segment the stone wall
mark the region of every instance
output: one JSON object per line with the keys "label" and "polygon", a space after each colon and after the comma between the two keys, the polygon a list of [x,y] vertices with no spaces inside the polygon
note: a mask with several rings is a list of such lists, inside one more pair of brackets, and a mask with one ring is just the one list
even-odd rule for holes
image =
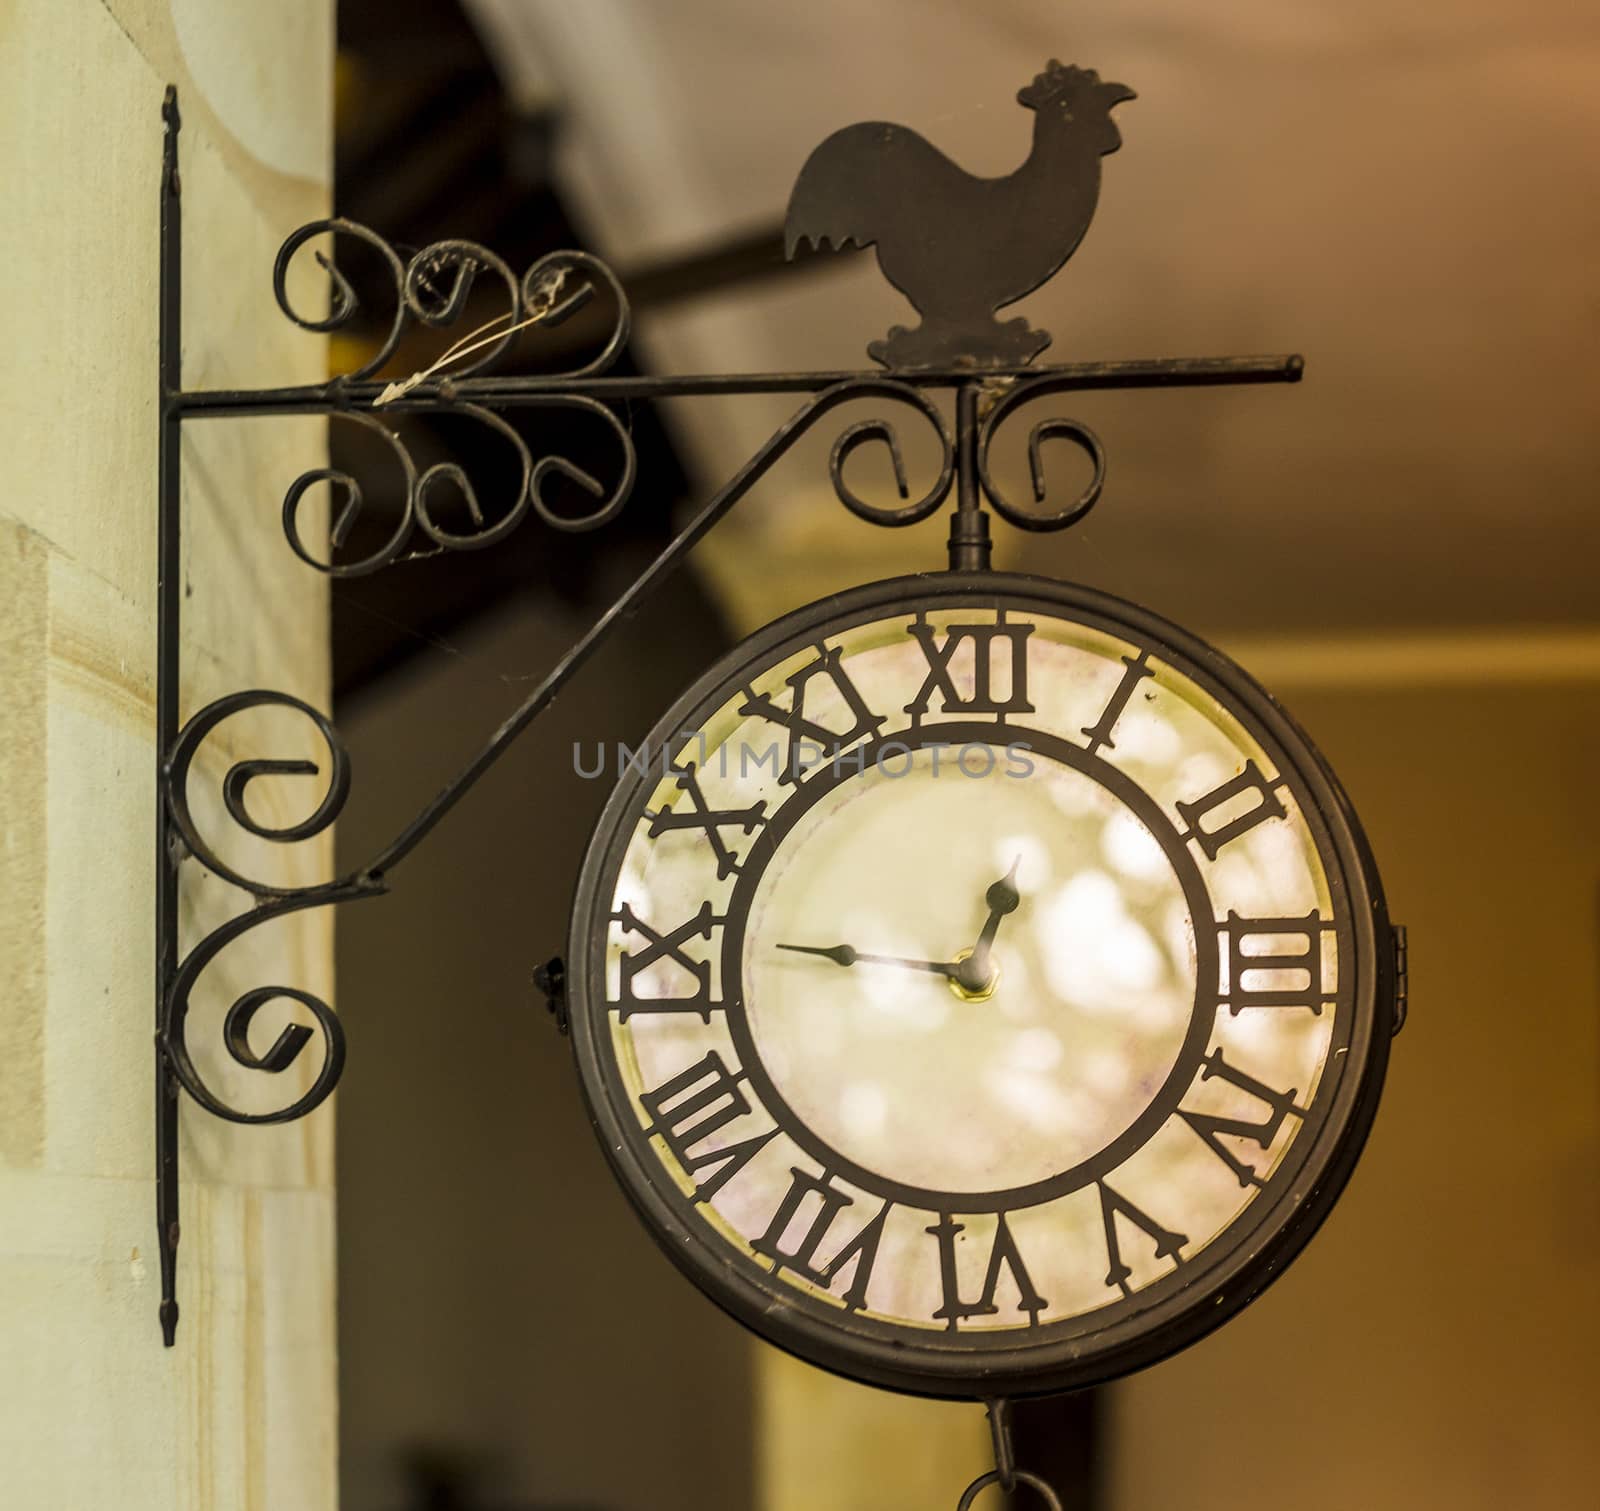
{"label": "stone wall", "polygon": [[[7,477],[0,503],[0,891],[0,1499],[20,1510],[315,1511],[335,1503],[332,1113],[281,1129],[234,1129],[185,1104],[181,1148],[185,1175],[177,1347],[161,1347],[153,1182],[152,1025],[158,210],[162,91],[177,84],[185,118],[182,171],[187,260],[184,373],[187,386],[312,381],[326,368],[322,344],[286,324],[271,302],[270,273],[275,246],[294,224],[326,212],[329,172],[333,0],[11,0],[0,6],[0,143],[7,189],[0,229],[8,342],[0,377]],[[320,427],[279,421],[192,424],[184,438],[184,715],[227,690],[263,684],[327,703],[326,585],[291,557],[276,526],[279,501],[291,477],[320,460]],[[331,922],[315,915],[226,954],[199,988],[194,1030],[201,1061],[216,1066],[221,1010],[243,988],[275,980],[331,996]],[[196,770],[208,788],[239,754],[298,755],[309,731],[263,724],[257,731],[224,727]],[[217,883],[186,877],[187,939],[242,902]],[[330,861],[325,837],[288,856],[228,852],[283,879],[309,879]],[[253,783],[251,801],[261,819],[305,814],[308,782]]]}

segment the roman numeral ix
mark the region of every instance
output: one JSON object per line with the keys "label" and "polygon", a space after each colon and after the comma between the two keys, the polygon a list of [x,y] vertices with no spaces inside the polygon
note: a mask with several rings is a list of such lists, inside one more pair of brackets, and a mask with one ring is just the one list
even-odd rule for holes
{"label": "roman numeral ix", "polygon": [[[688,920],[665,934],[637,916],[626,902],[611,918],[625,929],[643,936],[646,942],[640,950],[619,956],[619,1015],[621,1022],[638,1012],[696,1012],[709,1024],[711,1011],[724,1005],[711,998],[711,963],[693,958],[683,948],[692,937],[710,938],[713,927],[725,921],[713,912],[709,900]],[[696,986],[691,996],[667,997],[639,996],[633,986],[638,975],[661,959],[670,959],[689,974]]]}

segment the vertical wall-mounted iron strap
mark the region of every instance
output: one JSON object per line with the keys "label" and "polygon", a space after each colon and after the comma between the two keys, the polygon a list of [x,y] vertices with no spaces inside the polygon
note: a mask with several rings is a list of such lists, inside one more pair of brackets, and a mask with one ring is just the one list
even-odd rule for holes
{"label": "vertical wall-mounted iron strap", "polygon": [[177,141],[181,123],[175,87],[168,86],[163,103],[164,137],[159,193],[157,659],[156,728],[155,1024],[154,1028],[158,1249],[162,1286],[159,1314],[165,1345],[174,1344],[178,1317],[175,1288],[179,1219],[178,1084],[173,1075],[164,1032],[169,987],[177,965],[178,870],[180,861],[167,798],[164,763],[179,734],[179,639],[182,596],[179,456],[180,418],[172,400],[181,387],[181,212]]}

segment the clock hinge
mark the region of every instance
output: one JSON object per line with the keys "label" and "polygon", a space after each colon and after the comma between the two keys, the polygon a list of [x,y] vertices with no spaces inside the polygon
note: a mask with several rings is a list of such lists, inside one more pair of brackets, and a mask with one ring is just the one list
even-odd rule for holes
{"label": "clock hinge", "polygon": [[1391,930],[1394,953],[1395,975],[1395,1013],[1391,1036],[1397,1035],[1405,1025],[1408,1011],[1409,982],[1408,977],[1408,952],[1407,931],[1404,925],[1394,925]]}
{"label": "clock hinge", "polygon": [[552,1016],[561,1035],[566,1036],[569,1031],[564,962],[561,956],[555,956],[545,963],[535,968],[532,977],[535,988],[544,996],[546,1007]]}

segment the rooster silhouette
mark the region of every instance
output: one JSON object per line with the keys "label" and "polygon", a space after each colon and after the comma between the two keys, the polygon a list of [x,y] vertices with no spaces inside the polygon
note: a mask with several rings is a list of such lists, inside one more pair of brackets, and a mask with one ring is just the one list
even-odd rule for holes
{"label": "rooster silhouette", "polygon": [[981,179],[967,173],[917,133],[903,126],[872,122],[843,127],[818,146],[802,168],[788,206],[785,249],[791,259],[798,244],[875,247],[881,272],[916,307],[924,322],[913,330],[896,325],[867,351],[888,368],[995,367],[1029,363],[1052,338],[1020,318],[1000,324],[993,313],[1041,285],[1060,269],[1084,236],[1096,208],[1101,178],[1100,158],[1119,149],[1122,140],[1109,112],[1118,103],[1136,97],[1125,85],[1101,82],[1096,72],[1051,62],[1016,98],[1036,115],[1032,151],[1020,168],[1003,178]]}

